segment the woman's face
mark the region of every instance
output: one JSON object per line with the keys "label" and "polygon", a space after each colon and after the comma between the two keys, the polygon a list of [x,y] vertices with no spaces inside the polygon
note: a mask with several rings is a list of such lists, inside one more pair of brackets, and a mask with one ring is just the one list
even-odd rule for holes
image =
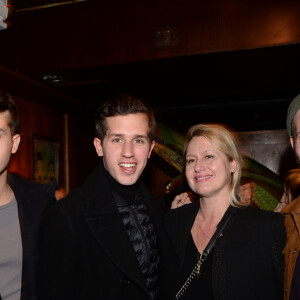
{"label": "woman's face", "polygon": [[241,185],[240,184],[239,191],[239,195],[242,203],[249,204],[251,201],[253,197],[254,193],[254,183],[250,182],[248,182]]}
{"label": "woman's face", "polygon": [[227,200],[230,191],[231,173],[235,172],[237,168],[237,163],[234,161],[230,162],[225,154],[214,147],[209,140],[204,137],[200,136],[192,139],[188,145],[186,153],[186,177],[190,187],[195,193],[199,194],[201,198],[219,197],[225,197]]}

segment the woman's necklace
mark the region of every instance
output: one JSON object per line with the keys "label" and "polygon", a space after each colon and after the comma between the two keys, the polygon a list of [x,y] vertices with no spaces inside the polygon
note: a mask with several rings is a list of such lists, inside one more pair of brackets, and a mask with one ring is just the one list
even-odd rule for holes
{"label": "woman's necklace", "polygon": [[200,224],[201,224],[201,222],[200,217],[198,212],[197,216],[198,222],[197,226],[201,234],[202,235],[208,239],[210,239],[214,232],[215,232],[216,228],[216,226],[213,226],[210,234],[207,234],[203,228]]}
{"label": "woman's necklace", "polygon": [[198,227],[201,234],[205,237],[209,239],[210,239],[210,236],[206,234],[202,227],[201,228],[200,221],[198,221]]}

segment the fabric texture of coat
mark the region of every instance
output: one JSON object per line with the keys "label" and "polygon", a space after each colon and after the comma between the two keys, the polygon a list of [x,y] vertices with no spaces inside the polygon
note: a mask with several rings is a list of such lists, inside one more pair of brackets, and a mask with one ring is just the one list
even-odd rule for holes
{"label": "fabric texture of coat", "polygon": [[[222,235],[217,239],[214,250],[212,268],[212,287],[214,300],[278,300],[283,298],[283,289],[284,257],[282,253],[285,243],[285,233],[283,217],[278,213],[268,212],[252,207],[247,207],[237,209],[224,230]],[[174,246],[180,259],[180,264],[183,265],[187,241],[196,216],[199,209],[199,201],[193,203],[171,211],[168,214],[166,218],[166,226]]]}
{"label": "fabric texture of coat", "polygon": [[25,180],[13,174],[8,174],[8,182],[15,195],[18,207],[18,210],[23,250],[22,275],[21,300],[35,300],[39,299],[38,296],[37,280],[38,276],[38,267],[40,250],[39,246],[40,244],[41,224],[47,210],[50,207],[55,203],[55,195],[56,183],[52,182],[46,185],[42,185]]}
{"label": "fabric texture of coat", "polygon": [[[92,300],[117,300],[150,299],[148,291],[133,248],[113,198],[110,186],[104,172],[103,164],[101,163],[88,178],[85,184],[71,193],[56,206],[49,214],[45,230],[42,252],[41,284],[43,300],[81,300],[85,299]],[[154,200],[152,195],[143,184],[140,191],[153,222],[158,242],[160,258],[159,275],[159,299],[173,299],[175,292],[175,268],[177,257],[171,247],[165,230],[163,221],[165,210],[163,202]]]}
{"label": "fabric texture of coat", "polygon": [[299,233],[300,227],[300,196],[294,200],[282,210],[282,213],[285,217],[285,223],[287,239],[286,246],[284,250],[285,258],[285,265],[284,286],[284,299],[287,300],[290,298],[290,290],[297,258],[299,254],[300,246],[300,237]]}

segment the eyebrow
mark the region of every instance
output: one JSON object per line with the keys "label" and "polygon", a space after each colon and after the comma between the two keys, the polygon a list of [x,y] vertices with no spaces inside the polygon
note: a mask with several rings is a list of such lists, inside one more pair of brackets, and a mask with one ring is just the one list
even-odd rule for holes
{"label": "eyebrow", "polygon": [[[124,134],[111,133],[109,136],[110,137],[123,137],[126,135]],[[137,134],[136,136],[135,134],[133,138],[146,138],[147,140],[148,136],[147,135],[143,135]]]}
{"label": "eyebrow", "polygon": [[[200,154],[207,154],[209,152],[214,153],[217,151],[211,150],[203,150],[205,151],[201,151]],[[190,154],[187,153],[186,156],[191,155],[196,155],[194,153]]]}
{"label": "eyebrow", "polygon": [[148,139],[148,136],[146,135],[136,135],[135,138],[143,138]]}

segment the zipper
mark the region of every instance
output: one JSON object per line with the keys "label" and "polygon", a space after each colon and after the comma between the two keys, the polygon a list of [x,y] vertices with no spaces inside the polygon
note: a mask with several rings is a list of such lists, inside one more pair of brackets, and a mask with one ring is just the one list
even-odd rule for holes
{"label": "zipper", "polygon": [[131,205],[131,210],[134,221],[136,224],[139,232],[140,232],[142,239],[143,242],[145,246],[148,256],[150,256],[150,250],[143,231],[138,220],[136,210],[134,205]]}

